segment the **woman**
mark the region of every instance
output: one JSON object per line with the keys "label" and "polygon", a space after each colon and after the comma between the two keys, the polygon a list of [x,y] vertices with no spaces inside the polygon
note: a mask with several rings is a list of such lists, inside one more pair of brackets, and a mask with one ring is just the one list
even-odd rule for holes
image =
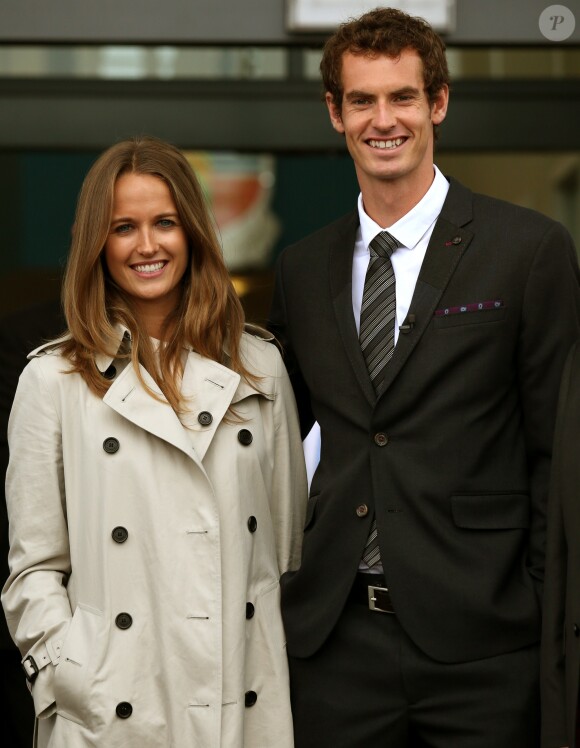
{"label": "woman", "polygon": [[578,708],[580,661],[580,463],[578,446],[580,442],[580,344],[576,344],[571,351],[563,373],[555,436],[550,495],[548,511],[548,531],[543,609],[541,690],[542,694],[542,748],[559,748],[580,745],[580,736]]}
{"label": "woman", "polygon": [[148,137],[113,145],[91,168],[81,189],[63,293],[68,335],[34,351],[18,385],[9,431],[11,459],[6,481],[11,536],[10,575],[2,595],[9,628],[21,651],[36,709],[38,745],[59,748],[257,747],[293,745],[284,636],[279,611],[279,575],[297,565],[306,496],[305,473],[294,402],[287,376],[275,345],[243,331],[243,313],[224,264],[198,182],[183,155],[172,146]]}

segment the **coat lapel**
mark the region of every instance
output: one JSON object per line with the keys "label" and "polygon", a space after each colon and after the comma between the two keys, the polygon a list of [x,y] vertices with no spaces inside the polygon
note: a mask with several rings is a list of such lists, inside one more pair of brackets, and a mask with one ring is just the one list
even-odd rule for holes
{"label": "coat lapel", "polygon": [[362,353],[357,333],[352,304],[352,270],[353,254],[358,224],[358,213],[355,211],[347,217],[343,223],[337,228],[337,233],[329,237],[330,251],[329,255],[330,259],[329,275],[334,311],[339,331],[348,357],[358,382],[364,394],[370,405],[375,405],[376,397]]}
{"label": "coat lapel", "polygon": [[[181,450],[203,469],[202,460],[219,425],[235,397],[240,376],[226,367],[190,352],[186,364],[181,391],[187,399],[189,410],[179,419],[145,369],[140,370],[145,382],[162,400],[157,400],[144,390],[133,367],[129,365],[121,372],[104,397],[104,402],[122,416],[136,425]],[[204,411],[211,414],[211,423],[204,427],[198,420],[198,415]]]}
{"label": "coat lapel", "polygon": [[[217,429],[231,404],[239,399],[239,390],[246,386],[246,382],[241,382],[239,375],[221,364],[204,358],[194,352],[190,352],[188,358],[183,377],[182,391],[187,401],[189,410],[182,416],[183,423],[187,428],[190,439],[200,460],[204,458],[208,448],[214,437]],[[197,419],[200,413],[210,414],[211,421],[210,425],[204,425]]]}

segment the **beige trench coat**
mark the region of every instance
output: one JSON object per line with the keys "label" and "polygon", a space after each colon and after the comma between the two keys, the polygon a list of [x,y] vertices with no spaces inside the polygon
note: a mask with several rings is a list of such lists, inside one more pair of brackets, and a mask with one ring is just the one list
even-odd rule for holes
{"label": "beige trench coat", "polygon": [[[1,595],[9,626],[33,681],[31,688],[37,716],[37,745],[52,748],[122,748],[291,748],[293,741],[284,635],[279,610],[279,576],[298,565],[306,496],[306,482],[295,405],[288,378],[276,346],[245,333],[241,350],[250,369],[260,375],[259,393],[230,369],[189,352],[182,387],[192,406],[181,423],[169,405],[155,401],[141,386],[132,366],[100,357],[96,365],[114,380],[104,399],[92,395],[79,375],[62,373],[68,366],[51,345],[39,348],[21,376],[9,426],[11,461],[6,480],[10,526],[10,576]],[[223,420],[231,404],[243,422]],[[144,379],[158,391],[145,370]]]}

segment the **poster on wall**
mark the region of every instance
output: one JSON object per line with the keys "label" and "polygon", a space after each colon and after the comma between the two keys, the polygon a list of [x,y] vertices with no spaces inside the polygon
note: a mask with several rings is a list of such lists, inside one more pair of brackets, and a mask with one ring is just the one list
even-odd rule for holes
{"label": "poster on wall", "polygon": [[272,262],[272,251],[280,232],[280,223],[271,206],[275,184],[275,158],[270,154],[242,154],[223,152],[189,151],[186,156],[197,175],[211,206],[226,264],[231,272],[244,272],[261,270],[270,266]]}
{"label": "poster on wall", "polygon": [[[287,30],[293,32],[330,32],[347,19],[359,16],[366,11],[375,8],[378,4],[376,0],[286,0],[286,18]],[[422,17],[440,33],[448,33],[454,30],[455,23],[456,0],[389,0],[388,6],[400,9],[412,15]]]}

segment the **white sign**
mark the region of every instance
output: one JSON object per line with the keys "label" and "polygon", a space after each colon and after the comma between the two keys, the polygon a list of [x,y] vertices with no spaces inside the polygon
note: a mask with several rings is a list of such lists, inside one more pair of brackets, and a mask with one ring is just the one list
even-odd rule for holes
{"label": "white sign", "polygon": [[[376,0],[287,0],[287,30],[295,32],[329,32],[334,30],[340,23],[359,16],[369,10],[376,8],[378,4]],[[455,0],[390,0],[384,6],[401,9],[411,15],[422,17],[435,29],[439,32],[449,33],[455,29]]]}

